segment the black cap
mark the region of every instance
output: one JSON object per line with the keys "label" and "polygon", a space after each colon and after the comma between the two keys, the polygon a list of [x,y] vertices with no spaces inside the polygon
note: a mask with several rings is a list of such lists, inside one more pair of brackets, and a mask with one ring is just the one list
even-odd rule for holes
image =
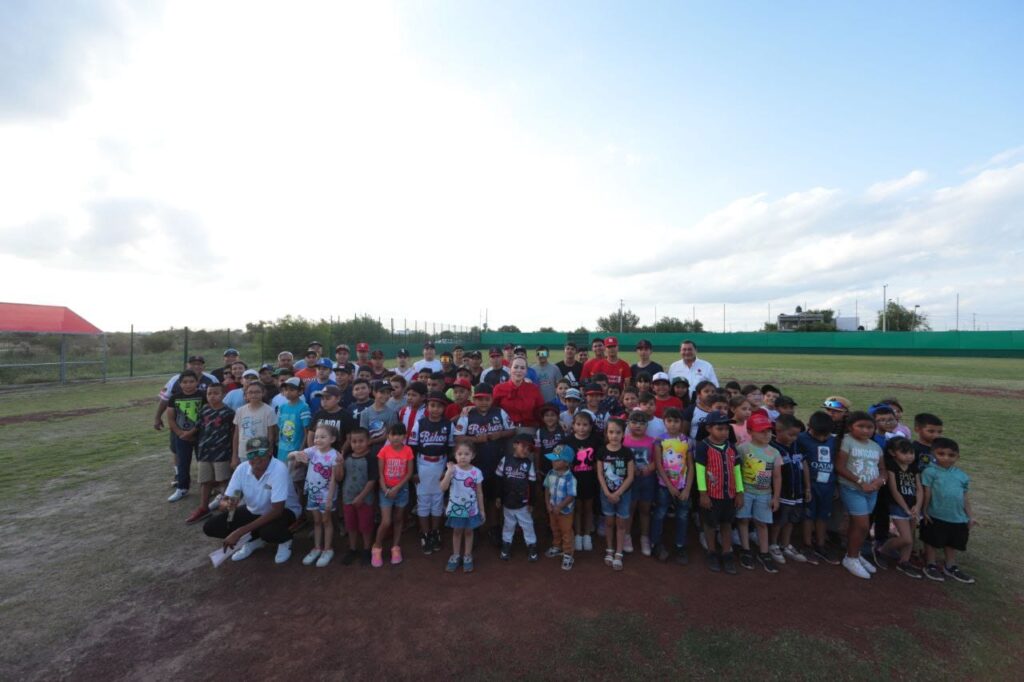
{"label": "black cap", "polygon": [[646,339],[642,339],[636,342],[636,350],[643,349],[651,349],[652,345],[651,341]]}
{"label": "black cap", "polygon": [[409,383],[406,390],[414,392],[424,396],[427,395],[428,390],[426,384],[420,381],[414,381]]}
{"label": "black cap", "polygon": [[193,355],[189,356],[187,361],[188,363],[197,362],[205,364],[205,360],[203,356],[199,355]]}
{"label": "black cap", "polygon": [[482,354],[480,350],[472,350],[468,352],[467,351],[467,356],[472,358],[476,358],[478,359],[482,358]]}
{"label": "black cap", "polygon": [[432,341],[428,341],[423,344],[423,349],[435,349],[435,345]]}
{"label": "black cap", "polygon": [[438,391],[434,391],[427,394],[427,402],[439,402],[446,405],[450,402],[443,392]]}
{"label": "black cap", "polygon": [[409,351],[405,348],[400,348],[397,352],[396,356],[399,357],[410,357],[410,355]]}
{"label": "black cap", "polygon": [[792,397],[782,395],[775,399],[775,407],[795,407],[798,405]]}
{"label": "black cap", "polygon": [[526,433],[517,433],[512,439],[512,443],[519,442],[523,442],[528,444],[532,446],[534,442],[534,437]]}
{"label": "black cap", "polygon": [[727,425],[735,422],[728,416],[716,411],[715,411],[708,414],[705,418],[703,422],[706,427],[717,425]]}
{"label": "black cap", "polygon": [[493,389],[491,385],[483,382],[477,384],[474,388],[474,398],[478,395],[484,394],[489,396],[493,394]]}
{"label": "black cap", "polygon": [[379,390],[386,390],[390,391],[394,389],[393,388],[390,383],[390,382],[382,380],[373,381],[371,386],[373,391],[375,392]]}

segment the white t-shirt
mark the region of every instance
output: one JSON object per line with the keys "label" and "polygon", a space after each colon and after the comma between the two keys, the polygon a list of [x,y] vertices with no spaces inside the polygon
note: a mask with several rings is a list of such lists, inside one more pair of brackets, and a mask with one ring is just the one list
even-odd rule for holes
{"label": "white t-shirt", "polygon": [[269,427],[278,425],[275,410],[262,402],[255,411],[247,402],[235,412],[234,424],[238,435],[238,454],[244,457],[247,440],[254,437],[264,437],[269,439]]}
{"label": "white t-shirt", "polygon": [[274,503],[285,502],[285,508],[290,510],[298,517],[302,512],[299,498],[290,476],[287,463],[272,457],[262,477],[258,479],[253,475],[250,462],[245,461],[234,471],[226,490],[226,496],[236,496],[240,491],[243,495],[242,501],[251,513],[258,516],[268,513]]}
{"label": "white t-shirt", "polygon": [[407,383],[411,382],[417,373],[415,366],[411,366],[403,370],[396,366],[396,367],[391,370],[394,374],[402,376],[406,381]]}
{"label": "white t-shirt", "polygon": [[434,360],[428,361],[424,359],[420,359],[413,364],[414,373],[419,373],[423,368],[428,368],[433,372],[442,372],[443,366],[439,359],[435,358]]}
{"label": "white t-shirt", "polygon": [[668,373],[670,380],[680,377],[686,379],[689,384],[689,392],[692,397],[696,385],[702,381],[711,381],[714,386],[719,387],[719,382],[713,367],[709,362],[696,358],[692,366],[687,366],[684,360],[681,359],[672,363],[669,368]]}

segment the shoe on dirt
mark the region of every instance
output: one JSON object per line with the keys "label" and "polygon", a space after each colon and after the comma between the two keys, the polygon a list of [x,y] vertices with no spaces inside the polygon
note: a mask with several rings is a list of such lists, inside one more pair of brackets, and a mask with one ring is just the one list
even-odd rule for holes
{"label": "shoe on dirt", "polygon": [[806,563],[808,558],[793,545],[790,544],[781,549],[785,557],[790,560],[797,563]]}
{"label": "shoe on dirt", "polygon": [[334,554],[334,550],[325,550],[320,556],[315,565],[318,568],[322,568],[327,566],[333,558]]}
{"label": "shoe on dirt", "polygon": [[653,547],[651,552],[658,560],[662,562],[666,562],[671,556],[669,551],[665,545],[661,544],[658,544]]}
{"label": "shoe on dirt", "polygon": [[715,572],[721,572],[722,568],[721,560],[716,553],[708,552],[706,555],[706,563],[710,571]]}
{"label": "shoe on dirt", "polygon": [[397,546],[393,546],[391,549],[391,559],[390,561],[391,565],[397,565],[402,563],[403,559],[401,548]]}
{"label": "shoe on dirt", "polygon": [[431,532],[432,546],[434,552],[438,552],[442,550],[442,539],[440,530],[435,530]]}
{"label": "shoe on dirt", "polygon": [[842,565],[851,574],[859,578],[866,579],[870,579],[871,575],[864,567],[858,558],[852,558],[847,556],[842,559]]}
{"label": "shoe on dirt", "polygon": [[433,541],[431,535],[428,533],[422,533],[420,537],[420,543],[421,549],[424,555],[430,555],[433,551]]}
{"label": "shoe on dirt", "polygon": [[925,577],[932,581],[942,582],[945,580],[943,572],[936,564],[928,564],[923,571]]}
{"label": "shoe on dirt", "polygon": [[249,541],[230,556],[233,561],[241,561],[247,558],[256,550],[265,546],[266,543],[262,540],[258,538]]}
{"label": "shoe on dirt", "polygon": [[640,540],[641,550],[641,554],[644,556],[651,556],[651,544],[648,536],[641,536]]}
{"label": "shoe on dirt", "polygon": [[758,558],[759,562],[767,573],[774,574],[779,572],[779,569],[773,557],[770,553],[759,553]]}
{"label": "shoe on dirt", "polygon": [[176,489],[166,500],[171,503],[176,502],[186,497],[188,493],[188,489]]}
{"label": "shoe on dirt", "polygon": [[275,564],[284,564],[290,559],[292,552],[292,541],[290,540],[278,545],[277,551],[275,557]]}
{"label": "shoe on dirt", "polygon": [[302,562],[303,565],[308,566],[314,564],[322,554],[321,550],[313,548],[303,559]]}
{"label": "shoe on dirt", "polygon": [[474,562],[472,556],[467,555],[463,557],[462,564],[464,574],[473,572],[474,568]]}
{"label": "shoe on dirt", "polygon": [[592,535],[588,534],[583,535],[582,546],[583,551],[593,551],[593,546]]}
{"label": "shoe on dirt", "polygon": [[722,555],[722,565],[725,573],[731,575],[736,575],[737,571],[734,551]]}
{"label": "shoe on dirt", "polygon": [[950,577],[959,582],[966,584],[973,584],[976,582],[973,577],[965,573],[956,565],[948,565],[944,567],[944,575]]}
{"label": "shoe on dirt", "polygon": [[872,574],[876,573],[878,569],[869,561],[865,558],[863,556],[859,556],[858,559],[863,567],[868,573]]}
{"label": "shoe on dirt", "polygon": [[623,544],[623,552],[626,554],[632,553],[634,550],[631,535],[627,533],[625,536]]}
{"label": "shoe on dirt", "polygon": [[461,556],[457,554],[452,554],[449,558],[446,565],[446,572],[453,573],[457,570],[461,562]]}
{"label": "shoe on dirt", "polygon": [[750,550],[741,550],[739,560],[741,566],[748,570],[753,570],[755,566],[754,556]]}
{"label": "shoe on dirt", "polygon": [[583,535],[576,535],[574,541],[574,547],[575,551],[583,551]]}
{"label": "shoe on dirt", "polygon": [[539,557],[539,553],[536,545],[534,544],[528,546],[528,561],[533,562],[537,561]]}
{"label": "shoe on dirt", "polygon": [[831,565],[838,565],[841,563],[839,558],[835,554],[832,549],[823,545],[821,546],[815,546],[812,553],[821,560],[821,561]]}
{"label": "shoe on dirt", "polygon": [[686,549],[685,547],[676,547],[675,550],[674,563],[683,566],[688,565],[689,561]]}
{"label": "shoe on dirt", "polygon": [[511,556],[511,542],[503,542],[501,547],[500,554],[500,558],[504,561],[508,561]]}
{"label": "shoe on dirt", "polygon": [[785,564],[785,557],[783,551],[779,545],[770,545],[768,553],[773,561],[778,564]]}
{"label": "shoe on dirt", "polygon": [[901,562],[896,565],[896,570],[913,579],[922,579],[923,575],[922,571],[909,562]]}
{"label": "shoe on dirt", "polygon": [[574,564],[574,556],[567,554],[563,554],[561,568],[565,571],[571,570]]}
{"label": "shoe on dirt", "polygon": [[554,558],[562,555],[563,553],[561,547],[551,546],[545,552],[545,557],[550,558]]}

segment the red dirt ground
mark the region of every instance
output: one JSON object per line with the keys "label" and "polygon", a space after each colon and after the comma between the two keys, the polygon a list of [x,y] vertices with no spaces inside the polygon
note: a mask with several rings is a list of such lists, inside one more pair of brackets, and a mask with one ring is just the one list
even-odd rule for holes
{"label": "red dirt ground", "polygon": [[63,419],[100,413],[115,410],[122,410],[128,407],[133,407],[155,404],[153,399],[145,398],[114,406],[107,406],[77,409],[58,412],[38,412],[4,417],[0,417],[0,426],[17,424],[21,423],[42,422],[58,419]]}

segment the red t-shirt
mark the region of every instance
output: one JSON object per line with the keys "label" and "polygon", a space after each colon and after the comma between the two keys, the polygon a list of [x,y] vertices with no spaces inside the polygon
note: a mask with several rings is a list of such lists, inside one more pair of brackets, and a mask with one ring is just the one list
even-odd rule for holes
{"label": "red t-shirt", "polygon": [[[600,373],[607,374],[609,385],[614,386],[625,387],[631,378],[631,370],[629,364],[620,359],[613,363],[606,358],[597,361],[591,371],[591,375]],[[586,365],[584,368],[584,376],[587,372]]]}
{"label": "red t-shirt", "polygon": [[463,408],[472,404],[469,400],[464,403],[453,402],[445,408],[444,417],[446,420],[450,421],[454,420],[460,416]]}
{"label": "red t-shirt", "polygon": [[545,403],[538,385],[524,381],[517,387],[511,380],[497,385],[493,390],[493,406],[503,409],[514,424],[521,426],[535,427],[539,426],[537,414],[540,407]]}
{"label": "red t-shirt", "polygon": [[677,397],[673,396],[668,397],[663,399],[656,397],[655,402],[656,405],[655,416],[659,418],[663,417],[665,410],[673,407],[682,410],[684,406],[681,400]]}
{"label": "red t-shirt", "polygon": [[380,461],[380,467],[386,487],[392,487],[404,478],[409,466],[408,462],[412,461],[414,457],[412,449],[407,445],[397,452],[390,444],[385,444],[378,453],[377,457]]}
{"label": "red t-shirt", "polygon": [[580,375],[580,380],[588,379],[593,374],[597,371],[595,368],[598,363],[604,360],[604,358],[599,358],[595,357],[588,360],[583,364],[583,368]]}

